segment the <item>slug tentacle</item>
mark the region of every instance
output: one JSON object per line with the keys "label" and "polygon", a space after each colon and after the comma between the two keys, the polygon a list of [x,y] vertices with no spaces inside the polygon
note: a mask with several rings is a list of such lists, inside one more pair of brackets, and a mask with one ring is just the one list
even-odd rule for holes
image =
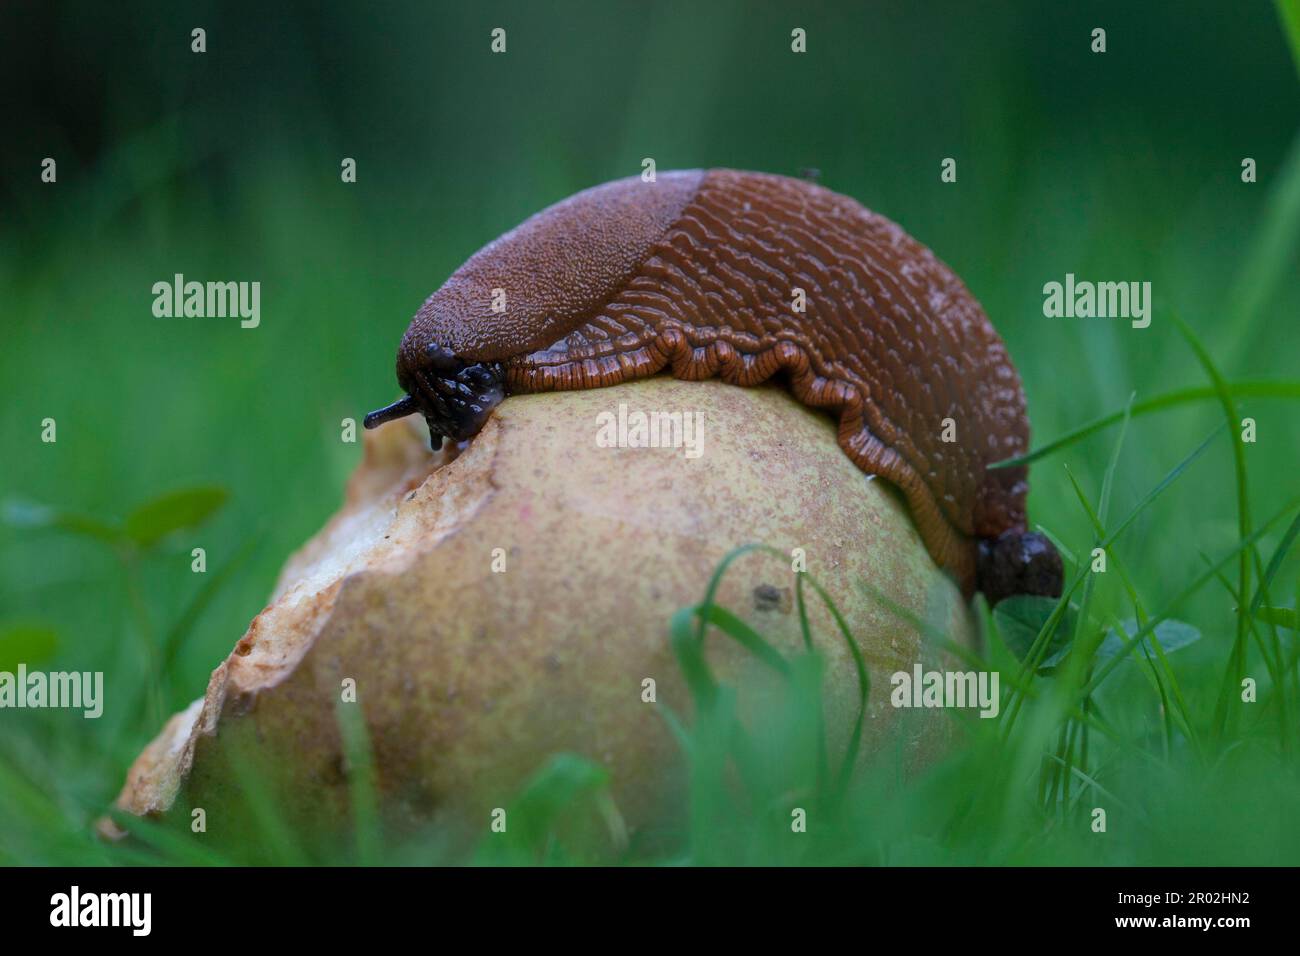
{"label": "slug tentacle", "polygon": [[[902,492],[931,556],[954,575],[966,593],[987,584],[989,595],[1060,590],[1050,542],[1025,533],[1026,470],[987,468],[1028,448],[1028,424],[1019,376],[985,313],[953,272],[899,226],[845,197],[803,180],[714,169],[662,174],[650,184],[635,177],[584,191],[540,213],[474,255],[420,308],[399,348],[398,379],[436,434],[464,440],[479,430],[493,408],[506,394],[601,387],[668,371],[685,381],[713,378],[748,387],[782,375],[798,401],[838,416],[838,444],[862,471],[885,478]],[[401,402],[371,416],[377,423],[395,417]]]}
{"label": "slug tentacle", "polygon": [[431,448],[440,449],[443,437],[462,442],[481,430],[491,412],[505,397],[504,378],[500,365],[493,363],[467,364],[451,358],[445,350],[430,348],[425,352],[434,360],[430,365],[409,370],[399,380],[408,393],[407,397],[385,408],[369,414],[364,421],[365,427],[372,428],[391,420],[418,412],[423,414],[429,429]]}
{"label": "slug tentacle", "polygon": [[411,396],[407,395],[401,399],[385,407],[367,414],[363,421],[363,426],[368,429],[373,429],[386,422],[411,415],[419,411],[419,406]]}

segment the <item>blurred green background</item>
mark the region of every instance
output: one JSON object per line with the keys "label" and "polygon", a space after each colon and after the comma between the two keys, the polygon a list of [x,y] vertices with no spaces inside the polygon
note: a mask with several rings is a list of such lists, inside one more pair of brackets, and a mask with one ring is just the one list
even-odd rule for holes
{"label": "blurred green background", "polygon": [[[159,693],[167,714],[192,700],[268,596],[280,565],[336,508],[361,446],[339,442],[339,423],[395,398],[393,353],[413,311],[472,252],[533,212],[586,186],[637,173],[645,156],[661,169],[722,166],[790,174],[815,166],[823,183],[896,220],[954,267],[985,306],[1023,374],[1037,443],[1126,403],[1208,381],[1168,314],[1177,309],[1230,380],[1294,378],[1300,349],[1297,225],[1300,220],[1300,89],[1276,8],[1263,0],[1147,3],[609,3],[552,3],[78,3],[7,2],[0,11],[0,69],[5,91],[0,198],[0,498],[112,519],[174,487],[221,485],[230,499],[212,520],[139,562],[137,607],[114,550],[82,537],[0,523],[0,625],[56,634],[43,667],[106,671],[109,701],[98,722],[63,712],[0,711],[0,862],[50,860],[49,836],[19,821],[50,818],[74,834],[114,797],[128,763],[159,726],[148,705],[139,629],[160,640],[196,597],[189,548],[206,547],[210,572],[240,559],[182,634]],[[1156,606],[1238,540],[1232,466],[1225,442],[1139,518],[1126,539],[1125,562]],[[1115,480],[1114,510],[1122,515],[1224,417],[1208,402],[1134,421]],[[1061,466],[1068,464],[1095,500],[1114,435],[1102,434],[1034,466],[1030,517],[1085,553],[1092,534]],[[1294,401],[1242,399],[1261,436],[1247,448],[1252,509],[1268,516],[1295,493],[1300,424]],[[1112,320],[1044,319],[1041,286],[1070,272],[1083,279],[1152,281],[1157,313],[1146,331]],[[261,281],[261,327],[243,331],[235,319],[155,319],[151,286],[180,272],[192,280]],[[1231,595],[1205,588],[1179,613],[1207,635],[1187,659],[1221,665],[1234,628]],[[507,28],[508,53],[492,55],[489,32]],[[807,29],[808,53],[790,53],[790,30]],[[57,159],[58,184],[40,182],[40,161]],[[191,28],[207,29],[207,53],[190,52]],[[957,183],[939,181],[942,158],[957,159]],[[342,158],[357,159],[357,183],[340,182]],[[58,443],[40,442],[43,418],[57,419]],[[1107,53],[1090,52],[1090,31],[1107,29]],[[1258,183],[1241,182],[1242,158],[1257,160]],[[1280,580],[1295,581],[1294,555]]]}

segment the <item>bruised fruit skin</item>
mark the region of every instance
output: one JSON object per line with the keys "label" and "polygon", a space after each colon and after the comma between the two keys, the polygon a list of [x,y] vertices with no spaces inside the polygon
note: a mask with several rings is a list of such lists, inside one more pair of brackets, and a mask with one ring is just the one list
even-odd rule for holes
{"label": "bruised fruit skin", "polygon": [[[989,464],[1026,452],[1029,430],[1020,376],[984,312],[954,272],[894,223],[841,195],[804,180],[727,170],[664,172],[652,183],[634,177],[589,189],[544,210],[473,255],[418,311],[399,346],[396,377],[407,397],[367,417],[368,427],[413,412],[425,416],[435,449],[444,435],[458,441],[475,435],[507,395],[603,387],[670,371],[675,378],[753,386],[779,375],[802,404],[837,416],[839,446],[862,471],[885,478],[902,490],[932,558],[954,576],[968,596],[984,581],[1036,588],[1030,593],[1060,594],[1061,581],[1048,560],[1029,568],[980,567],[989,551],[979,543],[1024,537],[1024,547],[1002,547],[999,558],[1054,549],[1046,538],[1026,530],[1026,468],[988,469]],[[986,591],[991,602],[1016,592]]]}
{"label": "bruised fruit skin", "polygon": [[[863,730],[862,758],[897,747],[905,766],[921,765],[941,751],[954,720],[940,709],[895,709],[889,702],[890,674],[944,665],[918,630],[863,588],[862,581],[967,649],[976,646],[973,618],[954,582],[932,563],[899,496],[882,481],[867,482],[836,445],[833,425],[774,388],[737,389],[718,382],[686,383],[663,377],[577,393],[520,395],[501,405],[472,442],[432,454],[413,420],[365,433],[365,459],[353,475],[342,510],[290,559],[268,604],[213,674],[205,698],[173,720],[132,766],[117,805],[129,812],[162,817],[188,829],[190,806],[206,809],[209,841],[246,838],[260,824],[244,821],[250,775],[287,820],[307,831],[347,830],[352,777],[339,728],[344,713],[363,720],[385,823],[484,837],[494,808],[508,806],[522,784],[555,753],[576,752],[608,769],[613,799],[632,833],[675,826],[684,806],[685,763],[662,709],[691,722],[692,703],[669,640],[669,620],[680,608],[697,603],[718,563],[737,546],[761,541],[786,554],[802,548],[809,571],[836,601],[866,661],[872,690]],[[736,559],[722,580],[718,601],[790,657],[803,649],[790,559],[755,552]],[[815,597],[808,606],[814,644],[822,657],[829,754],[842,755],[858,713],[858,672],[832,617]],[[704,414],[701,456],[688,459],[682,449],[601,447],[599,417],[620,407]],[[768,715],[769,670],[736,644],[715,632],[705,646],[717,679],[735,688],[746,714]],[[344,680],[354,681],[357,703],[340,703]],[[643,700],[645,680],[655,681],[655,703]]]}

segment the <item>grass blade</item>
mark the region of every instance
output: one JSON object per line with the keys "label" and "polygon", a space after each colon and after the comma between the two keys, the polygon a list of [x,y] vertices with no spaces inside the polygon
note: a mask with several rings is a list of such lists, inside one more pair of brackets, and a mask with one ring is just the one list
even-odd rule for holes
{"label": "grass blade", "polygon": [[[1055,452],[1071,446],[1124,420],[1126,411],[1122,409],[1095,419],[1057,439],[1022,456],[1004,460],[988,465],[990,469],[1013,467],[1030,464]],[[1130,417],[1134,418],[1162,410],[1219,398],[1217,388],[1204,386],[1176,390],[1132,404]],[[1230,392],[1235,397],[1300,398],[1300,382],[1284,381],[1244,381],[1227,384]]]}

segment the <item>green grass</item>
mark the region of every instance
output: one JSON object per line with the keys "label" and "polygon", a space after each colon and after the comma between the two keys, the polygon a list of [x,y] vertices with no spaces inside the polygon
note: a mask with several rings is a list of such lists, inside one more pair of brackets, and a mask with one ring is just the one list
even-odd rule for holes
{"label": "green grass", "polygon": [[[0,222],[1,381],[0,662],[108,672],[111,704],[97,722],[52,712],[0,713],[0,864],[576,862],[907,864],[1268,864],[1300,861],[1299,777],[1299,373],[1300,152],[1293,80],[1300,5],[1282,0],[1253,19],[1232,14],[1210,43],[1188,33],[1179,15],[1113,10],[1109,60],[1060,52],[1082,22],[1067,10],[1027,31],[1010,8],[966,24],[974,59],[916,11],[864,27],[854,5],[812,24],[811,37],[872,36],[871,56],[839,55],[794,64],[765,38],[789,35],[783,18],[714,4],[681,36],[666,15],[649,23],[592,13],[596,27],[522,18],[508,63],[477,60],[448,38],[476,27],[468,14],[407,13],[419,30],[350,26],[377,49],[411,38],[373,88],[341,104],[274,100],[305,134],[269,129],[232,145],[210,131],[242,127],[241,71],[186,74],[193,97],[121,110],[108,154],[93,168],[62,160],[58,191],[13,188],[13,217]],[[1068,556],[1065,598],[975,607],[986,641],[972,652],[913,620],[941,650],[1002,675],[1002,718],[990,722],[952,714],[954,747],[921,775],[903,773],[903,752],[886,747],[854,771],[870,725],[825,726],[820,649],[856,639],[847,627],[806,636],[800,653],[784,654],[706,594],[665,625],[694,698],[691,717],[663,712],[691,772],[680,802],[685,828],[657,842],[630,839],[603,769],[575,754],[555,754],[509,804],[511,834],[464,850],[436,831],[396,840],[381,827],[369,745],[353,710],[340,710],[354,827],[334,845],[303,845],[250,765],[239,775],[249,808],[248,840],[216,850],[182,829],[126,819],[137,840],[109,847],[92,835],[131,761],[168,715],[190,703],[266,599],[282,562],[336,508],[359,451],[338,441],[338,423],[394,397],[391,357],[404,323],[424,296],[473,250],[549,200],[638,168],[651,149],[665,168],[715,164],[789,172],[816,164],[827,184],[891,215],[947,259],[986,306],[1023,375],[1033,426],[1030,517]],[[172,273],[264,282],[263,327],[249,333],[219,322],[161,323],[148,317],[149,286]],[[1069,270],[1091,278],[1154,279],[1158,309],[1151,327],[1043,320],[1039,287]],[[708,670],[701,646],[734,640],[777,678],[783,691],[760,726],[739,719],[736,689]],[[570,62],[553,51],[586,29],[617,38]],[[357,188],[337,187],[337,156],[362,151]],[[950,150],[961,157],[958,190],[927,173]],[[888,693],[859,668],[855,687],[860,705]],[[272,21],[267,36],[295,64],[303,51]],[[825,598],[810,578],[797,577],[798,607]],[[1241,155],[1259,159],[1259,183],[1238,182]],[[56,446],[34,440],[44,416],[59,420]],[[207,574],[190,573],[193,546],[207,549]],[[1240,702],[1242,675],[1257,680],[1257,702]],[[791,833],[792,807],[808,810],[807,833]],[[443,44],[434,64],[419,54],[430,35]],[[1089,829],[1096,806],[1109,812],[1105,835]],[[1258,441],[1241,441],[1243,417],[1256,419]],[[1090,572],[1095,547],[1106,551],[1107,573]],[[904,612],[861,581],[888,611]],[[743,90],[719,77],[745,73]]]}
{"label": "green grass", "polygon": [[[1063,600],[1012,603],[981,614],[987,638],[982,654],[963,653],[967,665],[1004,674],[1002,719],[990,722],[953,717],[959,741],[950,754],[920,777],[903,777],[888,752],[852,773],[864,722],[851,728],[849,752],[829,753],[822,708],[821,642],[846,640],[861,664],[852,633],[809,634],[804,598],[826,598],[812,579],[796,578],[805,650],[788,658],[713,599],[718,579],[671,623],[672,642],[693,697],[694,720],[667,716],[691,771],[683,799],[690,825],[651,852],[628,842],[603,769],[576,755],[557,754],[510,805],[510,839],[487,837],[468,855],[451,851],[436,832],[390,844],[380,828],[364,732],[343,709],[356,838],[333,845],[301,846],[271,797],[246,780],[257,835],[247,846],[215,850],[181,830],[124,819],[139,841],[109,848],[90,833],[139,743],[198,689],[182,658],[198,627],[256,550],[255,539],[231,549],[203,580],[163,603],[146,582],[190,555],[176,535],[220,521],[227,495],[207,484],[160,494],[114,516],[96,517],[12,498],[7,505],[9,533],[108,558],[103,574],[120,582],[125,623],[118,653],[138,682],[115,681],[135,702],[113,710],[139,715],[106,733],[117,745],[101,751],[93,736],[69,733],[50,715],[36,715],[36,729],[0,740],[0,860],[9,863],[93,863],[385,862],[574,863],[609,858],[638,863],[857,864],[1283,864],[1300,858],[1300,826],[1291,810],[1300,785],[1296,717],[1300,711],[1300,649],[1295,628],[1297,505],[1294,483],[1272,478],[1285,453],[1258,466],[1255,446],[1240,443],[1241,402],[1278,401],[1294,414],[1299,383],[1283,379],[1228,382],[1186,325],[1182,334],[1208,380],[1132,401],[1040,446],[1032,455],[1036,478],[1054,461],[1119,427],[1103,465],[1077,454],[1066,470],[1069,496],[1035,495],[1033,512],[1072,558]],[[737,688],[718,682],[700,652],[705,640],[734,639],[787,686],[775,718],[751,729],[736,716]],[[42,621],[13,622],[0,638],[6,659],[56,660],[64,637]],[[1173,457],[1158,436],[1209,425],[1195,409],[1216,400],[1223,423]],[[1165,472],[1142,491],[1131,480],[1163,456]],[[1150,570],[1155,555],[1184,551],[1202,558]],[[1258,703],[1240,702],[1240,680],[1247,673],[1258,682]],[[1108,555],[1107,574],[1091,574],[1089,557],[1096,546]],[[1190,628],[1200,639],[1171,648],[1172,625]],[[1235,534],[1204,532],[1221,515],[1234,514]],[[1107,809],[1107,834],[1090,832],[1092,808]],[[808,812],[808,832],[791,833],[792,808]],[[860,669],[862,712],[873,687]],[[1178,497],[1186,483],[1210,475],[1197,491]],[[1108,517],[1125,497],[1132,503],[1117,521]]]}
{"label": "green grass", "polygon": [[[862,770],[854,771],[871,683],[856,641],[825,590],[807,574],[794,575],[804,648],[794,656],[784,655],[714,598],[729,565],[763,548],[738,548],[718,567],[699,604],[685,608],[671,621],[671,642],[692,697],[693,721],[663,709],[689,768],[689,826],[648,857],[629,844],[603,768],[576,754],[557,754],[509,804],[509,837],[486,835],[471,856],[447,854],[435,834],[389,846],[381,829],[366,733],[355,708],[339,708],[352,794],[355,841],[305,847],[250,771],[243,784],[260,837],[228,858],[182,830],[118,816],[139,839],[118,848],[95,844],[84,830],[85,814],[68,813],[15,770],[12,743],[0,768],[6,818],[22,820],[27,846],[5,845],[14,862],[320,863],[447,862],[572,864],[613,858],[624,862],[691,864],[1019,864],[1288,863],[1300,852],[1300,826],[1291,810],[1300,780],[1294,726],[1300,670],[1294,615],[1260,615],[1300,532],[1300,497],[1256,525],[1242,521],[1240,537],[1153,614],[1124,566],[1123,534],[1172,492],[1184,475],[1226,444],[1219,428],[1184,457],[1117,522],[1106,524],[1133,404],[1128,403],[1095,506],[1076,481],[1076,503],[1093,530],[1075,553],[1107,552],[1107,573],[1093,573],[1090,558],[1079,559],[1061,600],[1016,598],[985,614],[985,651],[960,650],[917,618],[909,622],[969,667],[1011,674],[999,722],[953,716],[959,740],[952,753],[919,777],[902,778],[887,751]],[[116,523],[28,507],[16,511],[24,525],[54,527],[115,548],[127,569],[174,532],[200,523],[220,507],[223,496],[209,488],[164,495]],[[703,652],[710,637],[732,639],[784,681],[778,716],[756,732],[737,716],[737,689],[716,679]],[[845,640],[857,664],[861,707],[844,753],[830,754],[824,722],[821,642],[825,640]],[[1199,594],[1220,585],[1237,601],[1233,622],[1206,640],[1212,654],[1191,665],[1171,656],[1203,638],[1192,625],[1161,629]],[[840,633],[815,636],[807,623],[806,586],[831,608]],[[1259,703],[1242,704],[1239,683],[1248,661],[1258,665]],[[1262,569],[1254,598],[1219,573],[1236,562],[1241,574]],[[1284,521],[1289,525],[1266,562],[1258,546],[1262,536]],[[1104,835],[1089,829],[1094,807],[1108,811]],[[790,829],[796,807],[808,814],[807,832]],[[591,824],[570,844],[575,818]],[[1129,624],[1119,621],[1119,607],[1133,612]]]}

